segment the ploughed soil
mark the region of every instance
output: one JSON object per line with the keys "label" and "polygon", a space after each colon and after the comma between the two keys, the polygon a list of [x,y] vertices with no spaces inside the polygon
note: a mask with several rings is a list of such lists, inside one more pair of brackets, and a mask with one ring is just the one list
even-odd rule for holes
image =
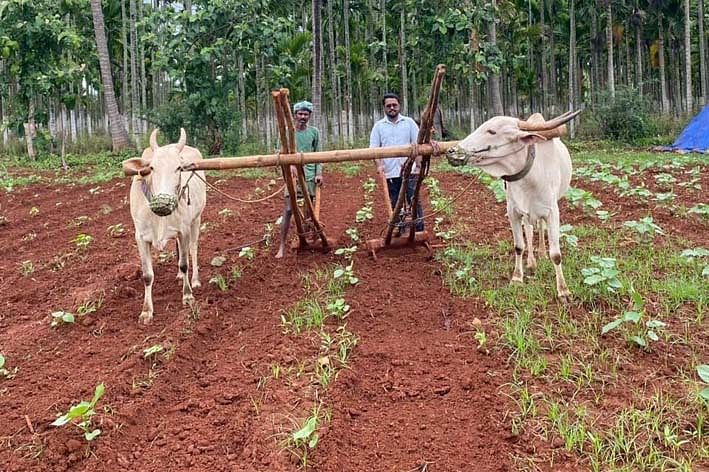
{"label": "ploughed soil", "polygon": [[[558,445],[512,434],[508,411],[514,408],[506,394],[511,375],[504,350],[477,351],[473,323],[494,334],[495,315],[479,300],[454,298],[443,285],[440,266],[424,248],[380,252],[376,259],[362,249],[353,258],[359,284],[346,290],[345,297],[351,309],[345,325],[358,339],[346,368],[341,370],[327,389],[315,389],[304,361],[318,356],[319,336],[285,332],[280,315],[304,296],[303,276],[343,260],[332,253],[290,251],[283,260],[276,260],[277,225],[268,246],[261,239],[282,211],[282,196],[252,204],[238,203],[210,190],[202,221],[207,224],[200,241],[201,288],[195,290],[196,306],[183,308],[173,245],[155,261],[154,303],[156,314],[151,326],[138,324],[144,290],[127,199],[129,180],[119,179],[96,186],[36,184],[0,196],[2,255],[0,262],[0,349],[13,378],[0,379],[0,471],[288,471],[300,468],[298,457],[286,447],[286,438],[320,401],[330,420],[321,423],[319,442],[307,459],[308,469],[322,471],[499,471],[516,470],[512,456],[545,456],[542,470],[586,470],[584,465]],[[350,242],[344,230],[355,225],[355,213],[364,205],[363,181],[371,175],[364,171],[352,178],[336,172],[326,173],[322,213],[328,235],[344,246]],[[469,241],[486,242],[511,238],[503,204],[496,203],[489,191],[477,183],[455,204]],[[89,400],[101,381],[107,389],[92,421],[103,433],[88,445],[78,427],[50,427],[57,415],[82,400]],[[257,179],[210,177],[220,190],[243,200],[265,194],[272,176]],[[364,238],[380,237],[385,225],[380,193],[375,193],[375,219],[357,226]],[[86,312],[71,325],[50,327],[52,311]],[[449,195],[466,184],[469,178],[448,174],[441,184]],[[249,243],[257,252],[253,262],[239,256],[240,247]],[[693,226],[664,229],[705,239]],[[160,343],[166,352],[146,359],[143,350]],[[230,282],[226,292],[208,281],[219,274]],[[73,242],[80,233],[94,238],[84,249]],[[565,208],[572,221],[583,219],[582,211]],[[209,263],[217,254],[227,259],[220,268]],[[673,219],[675,225],[694,225],[690,220]],[[242,276],[230,277],[235,266]]]}

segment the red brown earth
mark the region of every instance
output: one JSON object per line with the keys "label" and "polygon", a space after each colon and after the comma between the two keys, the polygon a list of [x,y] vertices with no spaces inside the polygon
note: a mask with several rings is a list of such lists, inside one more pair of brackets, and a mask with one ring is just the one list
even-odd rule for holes
{"label": "red brown earth", "polygon": [[[274,364],[295,368],[301,360],[317,356],[320,340],[317,335],[284,334],[280,313],[304,295],[301,275],[341,260],[331,253],[289,253],[283,261],[274,260],[275,248],[260,246],[251,265],[238,258],[238,246],[262,239],[265,224],[276,220],[282,209],[281,197],[250,205],[236,203],[212,191],[202,221],[209,223],[200,243],[202,288],[196,292],[199,316],[182,307],[175,260],[157,264],[153,293],[156,313],[152,326],[138,324],[143,288],[127,202],[128,180],[121,179],[97,186],[34,185],[1,196],[0,213],[8,222],[1,226],[3,253],[0,263],[0,347],[9,368],[19,367],[14,379],[0,380],[0,471],[156,471],[160,470],[221,471],[296,471],[298,459],[282,447],[284,425],[304,420],[313,404],[313,387],[306,376],[265,380]],[[332,417],[322,428],[320,440],[308,468],[319,471],[381,470],[480,471],[516,470],[512,455],[545,457],[545,470],[586,470],[585,466],[556,442],[546,443],[526,435],[512,436],[507,411],[513,408],[504,391],[511,378],[506,351],[478,352],[471,333],[475,317],[492,333],[495,315],[480,300],[454,298],[442,284],[441,268],[424,249],[402,249],[373,259],[362,250],[355,256],[355,271],[361,282],[344,294],[352,309],[345,322],[359,340],[348,365],[321,396]],[[511,238],[503,208],[483,186],[477,184],[455,204],[467,240],[485,242]],[[356,212],[364,203],[361,184],[368,176],[349,177],[328,172],[322,214],[329,235],[345,243]],[[90,399],[97,383],[107,384],[95,421],[104,430],[87,453],[79,430],[49,426],[58,413],[79,401]],[[51,311],[74,310],[88,300],[102,300],[99,310],[79,318],[75,325],[50,328]],[[671,230],[707,246],[706,225],[689,219],[672,219]],[[241,198],[252,198],[254,188],[267,183],[235,177],[219,182],[219,189]],[[143,349],[157,343],[174,346],[174,355],[153,367],[143,357]],[[244,275],[224,293],[208,280],[240,264]],[[359,227],[364,237],[378,237],[385,224],[376,197],[376,219]],[[449,196],[468,182],[469,178],[447,174],[441,183]],[[95,237],[86,250],[77,250],[71,241],[81,232]],[[581,223],[588,216],[564,206],[565,222]],[[229,262],[219,269],[208,264],[214,255],[226,255]],[[123,236],[111,237],[107,227],[121,223],[127,228]],[[35,272],[23,276],[20,269],[26,260],[32,260]],[[606,194],[599,196],[607,206],[624,204]],[[78,226],[80,216],[90,217]]]}

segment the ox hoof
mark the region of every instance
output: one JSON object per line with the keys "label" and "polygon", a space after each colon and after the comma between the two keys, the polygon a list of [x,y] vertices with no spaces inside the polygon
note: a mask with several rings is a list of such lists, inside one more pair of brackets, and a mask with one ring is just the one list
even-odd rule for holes
{"label": "ox hoof", "polygon": [[194,304],[195,300],[194,296],[190,294],[191,295],[183,295],[182,302],[183,305],[187,306],[191,306]]}
{"label": "ox hoof", "polygon": [[519,284],[523,284],[523,277],[519,276],[513,276],[510,281],[510,285]]}
{"label": "ox hoof", "polygon": [[528,261],[526,265],[526,269],[530,271],[533,271],[537,269],[537,261],[535,260],[531,260],[533,261]]}
{"label": "ox hoof", "polygon": [[176,280],[183,280],[184,276],[184,274],[180,271],[178,271],[176,275]]}
{"label": "ox hoof", "polygon": [[200,281],[199,280],[195,280],[191,282],[191,287],[194,289],[200,288],[202,285]]}
{"label": "ox hoof", "polygon": [[567,293],[562,293],[558,294],[558,297],[559,299],[562,304],[567,305],[570,303],[571,299],[571,293],[569,292]]}
{"label": "ox hoof", "polygon": [[142,324],[147,325],[152,324],[153,314],[152,312],[143,311],[139,317],[139,320]]}

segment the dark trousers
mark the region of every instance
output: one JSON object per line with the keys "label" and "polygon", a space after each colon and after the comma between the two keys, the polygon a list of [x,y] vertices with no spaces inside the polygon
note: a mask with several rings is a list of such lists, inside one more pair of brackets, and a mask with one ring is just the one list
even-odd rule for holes
{"label": "dark trousers", "polygon": [[[402,177],[397,177],[395,178],[388,178],[387,181],[389,196],[392,208],[394,209],[399,196],[402,184]],[[418,179],[418,175],[411,175],[408,181],[406,192],[406,201],[411,206],[416,186]],[[416,206],[414,216],[416,218],[415,225],[415,231],[424,231],[424,222],[420,219],[423,215],[422,207],[419,200]]]}

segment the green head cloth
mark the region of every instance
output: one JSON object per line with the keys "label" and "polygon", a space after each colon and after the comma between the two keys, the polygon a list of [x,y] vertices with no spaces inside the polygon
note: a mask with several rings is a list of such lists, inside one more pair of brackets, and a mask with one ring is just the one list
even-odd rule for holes
{"label": "green head cloth", "polygon": [[311,102],[307,101],[303,101],[296,103],[293,107],[294,113],[296,113],[300,110],[305,110],[311,113],[313,112],[313,106]]}

